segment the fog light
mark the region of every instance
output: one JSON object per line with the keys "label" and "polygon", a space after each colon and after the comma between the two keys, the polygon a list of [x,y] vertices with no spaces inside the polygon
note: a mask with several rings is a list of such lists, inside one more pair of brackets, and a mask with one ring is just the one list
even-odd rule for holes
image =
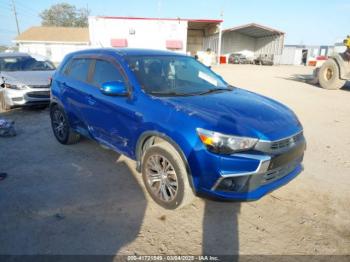
{"label": "fog light", "polygon": [[16,97],[12,98],[12,101],[22,101],[23,99],[23,97]]}
{"label": "fog light", "polygon": [[227,178],[223,180],[222,180],[218,187],[219,190],[232,191],[234,191],[236,186],[236,184],[235,184],[233,179],[231,178]]}

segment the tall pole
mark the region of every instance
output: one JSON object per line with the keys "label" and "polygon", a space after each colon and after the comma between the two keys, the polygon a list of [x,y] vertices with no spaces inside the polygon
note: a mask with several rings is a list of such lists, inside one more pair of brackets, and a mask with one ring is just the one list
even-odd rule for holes
{"label": "tall pole", "polygon": [[[221,49],[222,41],[222,22],[221,22],[219,26],[219,35],[218,44],[218,48],[217,63],[220,64]],[[221,19],[222,20],[223,20],[223,10],[222,10],[220,15]]]}
{"label": "tall pole", "polygon": [[17,15],[17,13],[14,0],[12,0],[12,5],[13,11],[15,18],[17,29],[17,35],[21,34],[20,33],[18,20]]}

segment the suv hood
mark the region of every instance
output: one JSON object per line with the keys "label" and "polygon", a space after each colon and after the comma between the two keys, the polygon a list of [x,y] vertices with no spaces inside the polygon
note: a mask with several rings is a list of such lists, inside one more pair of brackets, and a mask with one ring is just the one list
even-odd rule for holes
{"label": "suv hood", "polygon": [[32,86],[30,85],[41,86],[48,86],[50,83],[49,77],[53,75],[54,71],[15,71],[11,72],[2,72],[0,73],[0,77],[4,77],[5,83],[14,84],[18,84]]}
{"label": "suv hood", "polygon": [[252,137],[271,141],[283,138],[296,133],[302,129],[300,122],[292,111],[288,108],[280,103],[268,98],[239,88],[236,88],[229,92],[223,92],[199,96],[177,97],[166,98],[167,103],[174,107],[175,110],[184,112],[192,118],[194,117],[198,120],[202,126],[197,126],[203,128],[228,134]]}

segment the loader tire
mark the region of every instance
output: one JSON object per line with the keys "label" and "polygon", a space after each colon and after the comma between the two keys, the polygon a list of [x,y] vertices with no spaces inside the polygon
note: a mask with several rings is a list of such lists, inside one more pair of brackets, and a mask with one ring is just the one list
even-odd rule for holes
{"label": "loader tire", "polygon": [[328,59],[322,66],[319,71],[319,76],[318,74],[319,82],[322,88],[332,90],[337,90],[341,88],[345,85],[346,81],[347,80],[344,80],[340,79],[340,73],[338,65],[333,59]]}

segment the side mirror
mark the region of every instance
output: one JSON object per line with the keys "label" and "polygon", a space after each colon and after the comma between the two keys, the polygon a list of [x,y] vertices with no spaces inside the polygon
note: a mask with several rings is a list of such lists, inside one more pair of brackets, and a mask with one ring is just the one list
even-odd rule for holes
{"label": "side mirror", "polygon": [[117,81],[112,81],[114,82],[109,82],[103,83],[101,89],[100,87],[100,91],[105,95],[112,96],[124,96],[128,95],[128,92],[125,84],[123,83],[125,82]]}

